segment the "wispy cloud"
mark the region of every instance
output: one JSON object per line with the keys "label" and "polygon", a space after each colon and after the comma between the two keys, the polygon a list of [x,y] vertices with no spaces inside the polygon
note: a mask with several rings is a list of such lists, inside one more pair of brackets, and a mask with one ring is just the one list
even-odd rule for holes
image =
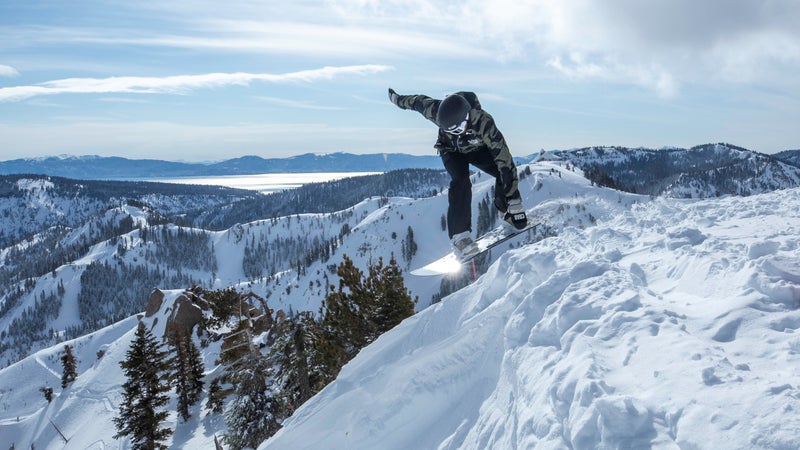
{"label": "wispy cloud", "polygon": [[196,90],[238,85],[243,86],[255,81],[275,83],[312,82],[332,79],[341,76],[362,76],[391,70],[391,66],[379,65],[357,65],[355,66],[325,67],[316,69],[277,74],[255,73],[213,73],[197,75],[183,75],[163,77],[129,77],[89,78],[74,78],[55,80],[33,85],[0,88],[0,102],[18,101],[37,96],[70,93],[76,94],[121,93],[146,94],[184,94]]}
{"label": "wispy cloud", "polygon": [[270,19],[256,20],[247,17],[229,18],[204,17],[187,19],[195,26],[168,30],[154,29],[47,26],[31,27],[20,27],[13,31],[0,30],[0,40],[7,40],[16,48],[69,44],[73,46],[165,48],[188,49],[198,51],[301,55],[309,57],[366,58],[385,57],[393,55],[466,57],[475,55],[491,57],[484,49],[472,46],[461,37],[454,35],[448,27],[436,27],[402,28],[402,24],[378,18],[374,22],[364,21],[353,23],[332,16],[326,11],[317,11],[315,15],[327,17],[328,23],[312,23],[299,18]]}
{"label": "wispy cloud", "polygon": [[0,64],[0,77],[14,77],[19,75],[19,73],[14,67]]}
{"label": "wispy cloud", "polygon": [[98,101],[110,103],[129,103],[142,104],[147,103],[147,100],[121,97],[106,97],[104,98],[99,98]]}
{"label": "wispy cloud", "polygon": [[341,110],[346,109],[341,107],[320,105],[311,102],[272,97],[262,96],[257,96],[256,99],[268,103],[291,108],[315,110]]}
{"label": "wispy cloud", "polygon": [[671,98],[678,94],[678,85],[674,76],[666,69],[657,64],[645,65],[642,61],[635,64],[615,61],[611,58],[600,59],[587,57],[579,53],[574,53],[563,58],[559,56],[552,57],[546,64],[567,77],[573,79],[591,79],[619,83],[630,83],[653,89],[661,98]]}

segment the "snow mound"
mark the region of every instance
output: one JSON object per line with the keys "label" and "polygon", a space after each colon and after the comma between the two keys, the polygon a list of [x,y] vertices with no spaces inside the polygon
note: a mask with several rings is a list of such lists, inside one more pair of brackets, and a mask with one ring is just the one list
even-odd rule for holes
{"label": "snow mound", "polygon": [[474,284],[410,318],[366,348],[344,368],[337,380],[300,408],[279,433],[259,448],[354,449],[676,448],[800,448],[800,391],[797,380],[800,373],[800,310],[800,190],[790,190],[750,197],[693,201],[661,199],[612,211],[592,228],[568,227],[557,237],[507,252]]}

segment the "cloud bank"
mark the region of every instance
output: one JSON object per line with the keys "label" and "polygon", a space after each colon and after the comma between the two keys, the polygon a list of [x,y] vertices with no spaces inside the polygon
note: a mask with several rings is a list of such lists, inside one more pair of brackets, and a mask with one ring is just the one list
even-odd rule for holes
{"label": "cloud bank", "polygon": [[693,0],[583,0],[558,1],[546,0],[466,0],[455,4],[439,0],[412,0],[413,6],[402,0],[336,0],[331,2],[342,17],[354,22],[379,21],[404,24],[418,29],[449,30],[453,40],[463,42],[500,61],[537,60],[557,73],[572,79],[596,80],[645,86],[666,97],[675,94],[683,83],[750,83],[796,85],[796,76],[787,67],[800,68],[800,3],[795,0],[707,0],[700,2]]}
{"label": "cloud bank", "polygon": [[379,65],[359,65],[355,66],[329,67],[281,74],[225,73],[213,73],[197,75],[185,75],[162,77],[129,77],[89,78],[72,78],[50,81],[34,85],[0,88],[0,102],[19,101],[37,96],[69,93],[74,94],[96,94],[119,93],[148,94],[184,94],[194,90],[236,85],[243,86],[255,81],[276,83],[313,82],[331,79],[342,76],[362,76],[391,70],[391,66]]}

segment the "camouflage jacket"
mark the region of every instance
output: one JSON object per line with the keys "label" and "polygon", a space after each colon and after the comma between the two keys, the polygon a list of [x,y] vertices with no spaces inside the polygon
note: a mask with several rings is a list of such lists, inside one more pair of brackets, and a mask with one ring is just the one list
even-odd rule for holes
{"label": "camouflage jacket", "polygon": [[[503,176],[506,197],[510,197],[517,192],[518,184],[517,171],[509,149],[503,136],[496,126],[493,117],[482,109],[476,94],[472,92],[456,92],[468,101],[471,106],[467,131],[462,135],[456,136],[446,132],[440,128],[437,140],[434,146],[440,153],[451,152],[469,153],[479,151],[489,151]],[[436,125],[436,114],[441,101],[424,95],[398,95],[397,107],[417,111]]]}

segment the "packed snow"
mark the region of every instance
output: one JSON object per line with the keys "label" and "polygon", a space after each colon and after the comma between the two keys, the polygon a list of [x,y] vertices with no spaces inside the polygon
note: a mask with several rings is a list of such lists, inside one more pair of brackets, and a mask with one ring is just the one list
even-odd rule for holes
{"label": "packed snow", "polygon": [[[559,235],[532,243],[513,242],[483,276],[469,286],[420,311],[361,351],[343,370],[337,380],[297,410],[278,433],[259,449],[488,449],[568,448],[800,449],[799,337],[800,319],[800,191],[794,189],[753,196],[703,200],[653,199],[597,187],[555,161],[530,165],[532,173],[520,182],[528,212],[553,228]],[[129,345],[137,319],[133,317],[73,342],[79,363],[77,381],[61,391],[59,354],[63,344],[43,351],[0,371],[0,448],[75,449],[128,448],[127,440],[115,441],[112,419],[117,413],[124,378],[118,365]],[[447,193],[430,199],[392,199],[387,206],[364,203],[351,235],[378,250],[387,232],[403,233],[409,222],[436,221],[435,226],[413,228],[420,247],[411,269],[428,263],[448,250],[438,223]],[[173,448],[214,448],[213,437],[226,431],[222,418],[203,411],[204,399],[185,424],[173,413],[168,424],[177,430],[170,443]],[[416,293],[430,293],[438,279],[406,276],[406,284]],[[476,202],[492,187],[486,176],[475,180]],[[214,348],[204,349],[209,380],[216,372]],[[49,405],[38,390],[42,386],[55,387],[55,399]],[[163,326],[165,311],[160,312],[161,320],[144,319],[150,326]],[[279,302],[297,308],[300,300],[281,297]],[[220,255],[229,254],[220,238],[216,247]]]}

